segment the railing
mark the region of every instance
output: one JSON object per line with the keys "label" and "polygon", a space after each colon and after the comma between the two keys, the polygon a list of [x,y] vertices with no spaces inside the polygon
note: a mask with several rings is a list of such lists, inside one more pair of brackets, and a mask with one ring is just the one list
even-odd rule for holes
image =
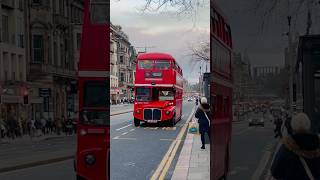
{"label": "railing", "polygon": [[51,74],[61,76],[71,77],[75,77],[76,75],[76,71],[74,70],[67,69],[59,67],[53,66],[54,65],[37,64],[31,64],[30,66],[31,72],[39,73],[44,74]]}

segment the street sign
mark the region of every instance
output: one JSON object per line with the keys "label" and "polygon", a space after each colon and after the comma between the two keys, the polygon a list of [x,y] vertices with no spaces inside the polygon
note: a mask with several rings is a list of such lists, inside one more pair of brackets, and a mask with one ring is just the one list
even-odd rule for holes
{"label": "street sign", "polygon": [[51,89],[49,88],[39,88],[39,96],[42,97],[50,97],[51,95]]}

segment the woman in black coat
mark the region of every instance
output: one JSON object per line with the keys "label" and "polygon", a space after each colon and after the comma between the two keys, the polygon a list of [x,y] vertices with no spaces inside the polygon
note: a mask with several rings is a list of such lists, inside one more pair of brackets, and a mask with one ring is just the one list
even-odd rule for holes
{"label": "woman in black coat", "polygon": [[282,144],[280,148],[276,154],[271,167],[271,171],[272,175],[275,179],[282,180],[309,180],[306,170],[300,158],[301,157],[304,159],[307,165],[310,170],[312,175],[315,180],[320,180],[320,140],[318,135],[310,133],[310,121],[306,114],[300,113],[291,120],[292,135],[283,139]]}
{"label": "woman in black coat", "polygon": [[202,97],[200,101],[200,104],[195,114],[195,118],[199,119],[198,120],[199,126],[199,131],[201,135],[201,140],[202,144],[201,149],[205,149],[205,134],[207,133],[210,139],[210,119],[207,119],[211,117],[210,112],[210,106],[207,102],[207,99],[204,97]]}

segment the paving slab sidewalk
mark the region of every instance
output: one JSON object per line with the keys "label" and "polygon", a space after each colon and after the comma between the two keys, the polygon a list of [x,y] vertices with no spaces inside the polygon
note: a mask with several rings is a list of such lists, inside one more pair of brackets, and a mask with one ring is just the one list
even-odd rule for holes
{"label": "paving slab sidewalk", "polygon": [[201,149],[201,143],[200,136],[199,134],[195,134],[187,133],[185,140],[174,171],[173,175],[171,179],[174,180],[209,180],[210,178],[210,145],[206,143],[206,149]]}

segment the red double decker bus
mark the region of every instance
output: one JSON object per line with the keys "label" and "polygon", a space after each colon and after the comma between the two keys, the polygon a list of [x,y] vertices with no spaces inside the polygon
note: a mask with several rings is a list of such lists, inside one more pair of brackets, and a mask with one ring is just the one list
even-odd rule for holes
{"label": "red double decker bus", "polygon": [[109,98],[109,28],[109,2],[102,0],[85,0],[84,9],[84,17],[80,55],[78,74],[79,104],[79,114],[77,128],[77,149],[75,161],[75,168],[77,176],[77,179],[96,180],[104,180],[109,179],[109,151],[110,143],[109,139],[110,135]]}
{"label": "red double decker bus", "polygon": [[232,122],[233,115],[232,110],[233,79],[232,74],[232,39],[230,27],[226,19],[213,0],[211,0],[210,10],[210,20],[211,30],[210,35],[211,57],[211,62],[210,66],[211,72],[210,101],[213,114],[211,125],[211,144],[214,148],[211,148],[210,157],[211,161],[210,165],[211,173],[210,175],[213,180],[224,178],[228,175],[231,144]]}
{"label": "red double decker bus", "polygon": [[141,121],[147,122],[149,123],[166,122],[168,126],[174,126],[177,121],[181,119],[182,114],[183,76],[182,69],[171,55],[162,53],[144,53],[138,55],[137,59],[134,89],[135,94],[134,109],[133,113],[135,126],[139,126]]}

